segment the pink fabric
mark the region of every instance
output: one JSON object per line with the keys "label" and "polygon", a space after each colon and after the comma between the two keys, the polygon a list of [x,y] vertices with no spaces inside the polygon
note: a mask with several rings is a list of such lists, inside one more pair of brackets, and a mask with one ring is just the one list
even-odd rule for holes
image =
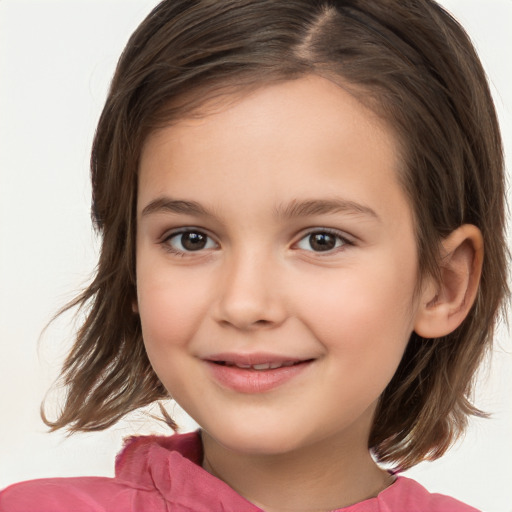
{"label": "pink fabric", "polygon": [[[43,479],[19,483],[9,487],[0,493],[0,512],[196,512],[262,512],[259,508],[251,504],[224,483],[201,468],[202,446],[198,432],[168,437],[147,436],[130,438],[116,460],[115,478],[90,477]],[[414,480],[399,476],[394,483],[375,498],[339,510],[338,512],[478,512],[477,510],[451,498],[437,494],[431,494]]]}

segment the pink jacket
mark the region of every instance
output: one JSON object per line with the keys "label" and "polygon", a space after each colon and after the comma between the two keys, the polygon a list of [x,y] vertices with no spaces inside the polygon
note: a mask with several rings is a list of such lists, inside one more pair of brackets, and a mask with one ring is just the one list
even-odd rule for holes
{"label": "pink jacket", "polygon": [[[0,512],[229,512],[263,512],[259,508],[247,501],[226,484],[201,468],[202,446],[198,432],[168,437],[147,436],[130,438],[116,460],[115,478],[99,477],[59,478],[35,480],[12,485],[0,493]],[[342,509],[338,512],[476,512],[477,510],[451,498],[437,494],[431,494],[414,480],[399,476],[396,481],[376,497]]]}

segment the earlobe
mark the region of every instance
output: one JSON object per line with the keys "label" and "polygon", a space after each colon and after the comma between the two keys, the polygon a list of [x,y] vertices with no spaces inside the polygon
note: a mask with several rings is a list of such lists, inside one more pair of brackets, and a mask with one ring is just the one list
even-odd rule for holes
{"label": "earlobe", "polygon": [[421,302],[416,316],[414,329],[417,334],[425,338],[434,338],[444,336],[452,332],[463,322],[475,300],[479,284],[483,260],[484,251],[482,234],[476,226],[467,224],[459,227],[441,242],[440,282],[431,279],[426,282],[421,294]]}

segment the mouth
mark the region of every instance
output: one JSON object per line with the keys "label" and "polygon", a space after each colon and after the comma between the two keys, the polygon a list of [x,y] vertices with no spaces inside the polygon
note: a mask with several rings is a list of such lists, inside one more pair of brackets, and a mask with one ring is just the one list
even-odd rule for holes
{"label": "mouth", "polygon": [[275,389],[297,378],[310,368],[315,359],[299,359],[274,355],[256,354],[248,355],[219,354],[204,359],[214,380],[224,388],[240,393],[251,394],[267,392]]}
{"label": "mouth", "polygon": [[260,371],[273,370],[285,367],[289,367],[312,361],[312,359],[307,360],[295,361],[270,362],[255,364],[237,363],[230,361],[209,361],[213,363],[221,366],[234,367],[241,369],[248,370]]}

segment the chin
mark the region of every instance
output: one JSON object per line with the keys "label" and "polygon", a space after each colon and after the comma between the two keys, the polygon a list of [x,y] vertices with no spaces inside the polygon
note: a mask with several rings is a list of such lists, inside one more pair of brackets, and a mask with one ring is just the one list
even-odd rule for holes
{"label": "chin", "polygon": [[280,455],[294,451],[307,443],[301,432],[297,429],[293,432],[287,429],[279,428],[272,428],[268,426],[261,426],[257,428],[249,425],[238,425],[237,428],[230,428],[207,430],[209,435],[218,443],[228,449],[241,454],[252,455]]}

